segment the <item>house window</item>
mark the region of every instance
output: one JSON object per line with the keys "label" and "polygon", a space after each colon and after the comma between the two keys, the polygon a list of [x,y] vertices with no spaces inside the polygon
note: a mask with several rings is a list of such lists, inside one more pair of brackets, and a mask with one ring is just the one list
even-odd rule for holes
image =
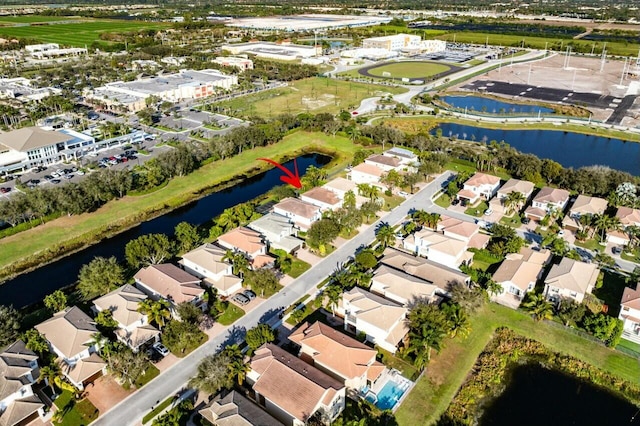
{"label": "house window", "polygon": [[577,292],[572,292],[571,291],[570,296],[574,298],[577,297]]}

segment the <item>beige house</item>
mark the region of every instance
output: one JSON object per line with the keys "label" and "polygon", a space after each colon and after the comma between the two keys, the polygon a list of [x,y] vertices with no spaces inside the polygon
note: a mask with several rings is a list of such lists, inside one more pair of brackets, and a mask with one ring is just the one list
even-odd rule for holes
{"label": "beige house", "polygon": [[481,234],[479,225],[469,222],[463,221],[447,216],[442,216],[437,225],[436,230],[442,232],[444,236],[465,242],[469,248],[478,248],[478,249],[486,247],[490,239],[490,236],[485,234]]}
{"label": "beige house", "polygon": [[627,227],[634,226],[640,226],[640,210],[622,206],[617,209],[616,217],[618,218],[623,229],[609,232],[607,238],[608,242],[615,244],[624,245],[629,242],[629,238],[624,231]]}
{"label": "beige house", "polygon": [[492,300],[496,302],[512,308],[517,309],[527,292],[533,290],[537,282],[542,276],[545,267],[552,258],[550,251],[545,249],[538,251],[525,247],[519,253],[509,254],[499,267],[494,274],[493,279],[495,282],[502,286],[502,292],[496,295],[492,295]]}
{"label": "beige house", "polygon": [[371,387],[382,374],[386,367],[376,360],[377,351],[321,322],[317,322],[313,324],[303,323],[288,339],[300,346],[299,357],[342,383],[348,388],[358,390],[367,386]]}
{"label": "beige house", "polygon": [[344,318],[344,329],[355,334],[366,333],[366,340],[392,353],[396,352],[398,345],[405,337],[408,331],[405,319],[408,312],[407,308],[355,286],[352,290],[344,293],[341,301],[336,312]]}
{"label": "beige house", "polygon": [[420,231],[414,233],[406,237],[403,241],[403,248],[417,255],[425,257],[433,261],[454,269],[459,268],[461,264],[470,262],[473,257],[473,253],[467,251],[467,243],[458,239],[449,237],[441,233],[424,228]]}
{"label": "beige house", "polygon": [[321,220],[322,215],[319,207],[310,203],[301,200],[297,198],[286,198],[277,203],[273,208],[273,212],[288,218],[292,221],[297,228],[303,231],[307,231],[315,221]]}
{"label": "beige house", "polygon": [[321,211],[332,211],[341,207],[342,201],[335,193],[328,189],[323,187],[316,187],[299,195],[300,199],[305,202],[312,204],[320,208]]}
{"label": "beige house", "polygon": [[398,170],[402,165],[401,160],[397,157],[379,154],[374,154],[365,159],[364,164],[371,165],[379,168],[386,172],[393,170]]}
{"label": "beige house", "polygon": [[62,372],[73,385],[82,390],[85,385],[95,380],[103,374],[106,364],[97,353],[97,346],[94,342],[94,335],[99,332],[92,319],[77,307],[73,306],[57,313],[51,318],[35,326],[48,342],[51,349],[61,360]]}
{"label": "beige house", "polygon": [[608,204],[607,200],[600,198],[582,195],[578,195],[575,201],[571,207],[568,214],[564,218],[562,222],[564,228],[568,229],[575,232],[581,229],[582,227],[579,222],[581,216],[595,215],[604,213]]}
{"label": "beige house", "polygon": [[33,392],[32,386],[39,378],[38,356],[34,352],[27,348],[23,341],[18,340],[6,348],[0,355],[0,426],[17,426],[30,424],[39,420],[41,425],[45,420],[44,405],[39,396]]}
{"label": "beige house", "polygon": [[206,286],[214,287],[221,296],[227,297],[238,291],[242,288],[242,279],[233,274],[233,267],[229,262],[225,260],[226,250],[216,245],[206,243],[193,250],[184,254],[179,262],[188,273],[201,279]]}
{"label": "beige house", "polygon": [[469,204],[474,204],[481,199],[488,201],[495,195],[500,187],[500,177],[495,176],[479,172],[469,178],[464,184],[463,189],[459,191],[456,198],[463,200],[467,200]]}
{"label": "beige house", "polygon": [[570,195],[569,191],[562,189],[547,187],[543,187],[536,195],[533,199],[531,206],[525,210],[525,215],[528,219],[539,221],[545,217],[549,213],[554,212],[563,212],[569,200]]}
{"label": "beige house", "polygon": [[203,309],[207,304],[203,299],[204,293],[204,289],[201,285],[201,280],[176,266],[172,264],[157,264],[143,268],[134,275],[136,287],[155,300],[162,299],[166,300],[172,305],[172,312],[175,317],[175,307],[182,302],[189,302]]}
{"label": "beige house", "polygon": [[630,287],[625,288],[622,296],[620,313],[618,318],[623,321],[623,329],[622,338],[640,344],[640,285],[636,284],[636,289],[628,288]]}
{"label": "beige house", "polygon": [[313,366],[294,356],[277,346],[269,343],[257,349],[249,363],[250,369],[246,376],[247,383],[251,386],[258,404],[265,408],[267,412],[287,426],[305,426],[308,420],[315,416],[331,421],[335,420],[345,407],[346,389],[342,383]]}
{"label": "beige house", "polygon": [[365,163],[361,163],[351,169],[348,173],[348,179],[352,181],[357,184],[368,184],[376,186],[382,189],[387,189],[384,185],[380,183],[380,178],[385,174],[385,170],[381,168],[374,165]]}
{"label": "beige house", "polygon": [[559,265],[553,265],[545,280],[544,294],[547,299],[553,302],[557,302],[564,298],[571,299],[579,303],[583,301],[584,297],[587,293],[591,293],[598,279],[599,270],[596,264],[591,264],[574,260],[563,257]]}
{"label": "beige house", "polygon": [[356,183],[352,181],[342,177],[338,177],[326,183],[323,187],[329,190],[338,196],[338,197],[343,203],[347,192],[352,191],[356,197],[356,207],[361,207],[364,203],[368,201],[369,199],[360,195]]}
{"label": "beige house", "polygon": [[160,333],[157,329],[149,324],[147,316],[138,311],[139,303],[147,299],[146,295],[135,287],[127,284],[93,301],[93,310],[97,313],[109,309],[112,313],[113,319],[117,321],[118,327],[115,332],[117,339],[127,345],[136,353],[142,345],[158,341]]}
{"label": "beige house", "polygon": [[424,300],[435,304],[443,299],[439,296],[447,294],[430,282],[406,273],[406,272],[384,265],[376,269],[372,278],[370,290],[373,293],[395,302],[404,306],[408,306],[412,302],[418,300]]}
{"label": "beige house", "polygon": [[301,247],[303,241],[295,236],[298,232],[294,227],[294,223],[287,217],[274,213],[269,213],[249,223],[247,226],[251,229],[261,234],[269,247],[276,249],[282,249],[289,253],[293,253]]}
{"label": "beige house", "polygon": [[217,243],[224,248],[236,252],[244,253],[249,259],[254,270],[274,263],[275,259],[267,254],[267,247],[263,240],[262,235],[258,232],[246,227],[238,227],[218,237]]}
{"label": "beige house", "polygon": [[235,391],[231,391],[225,395],[219,394],[198,412],[210,425],[219,426],[251,426],[255,425],[264,426],[282,426],[282,423],[240,393]]}
{"label": "beige house", "polygon": [[505,200],[506,200],[510,193],[517,192],[521,193],[524,197],[523,205],[527,204],[532,194],[535,187],[533,183],[528,181],[511,178],[500,187],[495,197],[490,202],[490,208],[497,212],[506,212]]}

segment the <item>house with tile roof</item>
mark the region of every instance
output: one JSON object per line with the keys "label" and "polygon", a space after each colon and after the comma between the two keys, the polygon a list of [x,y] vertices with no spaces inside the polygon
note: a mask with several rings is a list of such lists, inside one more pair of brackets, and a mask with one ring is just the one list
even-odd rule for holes
{"label": "house with tile roof", "polygon": [[[500,265],[493,276],[493,280],[502,287],[501,293],[491,295],[493,301],[512,308],[517,309],[522,301],[527,292],[533,290],[537,282],[543,275],[544,268],[552,258],[550,251],[545,249],[538,252],[525,247],[521,253],[509,254],[506,258]],[[530,252],[538,253],[537,256]]]}
{"label": "house with tile roof", "polygon": [[579,303],[583,301],[584,297],[587,293],[591,293],[597,281],[600,272],[596,264],[587,263],[567,258],[562,258],[561,263],[553,265],[545,280],[544,294],[547,299],[555,303],[561,300],[562,298],[571,299]]}
{"label": "house with tile roof", "polygon": [[361,163],[350,170],[347,175],[348,179],[352,181],[357,184],[367,184],[376,186],[382,189],[387,189],[384,185],[380,183],[380,178],[385,174],[385,170],[381,168],[374,165],[365,163]]}
{"label": "house with tile roof", "polygon": [[315,221],[322,219],[322,214],[319,207],[310,203],[301,200],[297,198],[290,198],[292,197],[281,200],[280,202],[273,206],[273,212],[286,217],[290,219],[299,230],[307,231]]}
{"label": "house with tile roof", "polygon": [[253,402],[237,391],[232,391],[225,394],[219,394],[201,409],[197,411],[210,425],[219,426],[282,426],[283,424]]}
{"label": "house with tile roof", "polygon": [[390,352],[395,353],[399,344],[405,337],[408,332],[408,328],[405,321],[408,309],[394,302],[381,297],[355,286],[352,290],[345,292],[336,312],[344,318],[344,329],[354,334],[365,333],[367,341]]}
{"label": "house with tile roof", "polygon": [[311,365],[296,357],[275,345],[267,343],[256,350],[249,362],[250,371],[246,374],[246,381],[252,388],[255,398],[259,405],[265,408],[267,412],[287,426],[304,426],[312,418],[317,417],[326,422],[334,421],[345,407],[346,391],[344,384]]}
{"label": "house with tile roof", "polygon": [[354,193],[356,200],[356,207],[361,207],[365,202],[369,201],[369,199],[360,195],[356,183],[352,181],[342,177],[338,177],[326,183],[326,184],[322,187],[331,191],[338,196],[338,197],[343,203],[347,192],[351,191]]}
{"label": "house with tile roof", "polygon": [[97,353],[97,346],[94,342],[94,335],[99,332],[91,318],[77,307],[73,306],[57,313],[51,318],[35,326],[48,342],[51,349],[61,360],[63,373],[70,382],[80,390],[84,389],[85,385],[92,382],[103,374],[106,364]]}
{"label": "house with tile roof", "polygon": [[184,254],[179,262],[188,273],[203,280],[203,284],[208,287],[214,287],[221,296],[227,297],[238,291],[242,288],[242,280],[240,277],[233,275],[233,266],[225,258],[227,250],[217,245],[206,243]]}
{"label": "house with tile roof", "polygon": [[575,200],[569,210],[569,212],[563,219],[562,223],[563,227],[574,232],[583,229],[579,222],[581,216],[591,216],[603,214],[607,208],[608,204],[608,201],[602,198],[586,196],[581,194]]}
{"label": "house with tile roof", "polygon": [[402,148],[398,147],[394,147],[390,149],[383,152],[382,155],[391,157],[399,159],[401,165],[406,166],[410,166],[416,164],[418,161],[418,156],[413,152],[407,149]]}
{"label": "house with tile roof", "polygon": [[410,303],[419,300],[427,301],[430,303],[438,303],[446,293],[440,290],[437,285],[402,271],[383,264],[375,270],[369,290],[373,293],[395,302],[403,306],[408,307]]}
{"label": "house with tile roof", "polygon": [[226,249],[236,252],[244,253],[248,258],[253,269],[257,269],[274,264],[275,259],[267,254],[267,245],[264,243],[262,235],[258,232],[246,227],[242,226],[229,231],[217,238],[217,244]]}
{"label": "house with tile roof", "polygon": [[139,348],[144,345],[153,343],[159,340],[160,331],[148,323],[148,317],[138,311],[139,303],[147,299],[147,295],[133,286],[127,284],[93,301],[93,309],[96,314],[102,311],[107,310],[111,311],[114,320],[118,323],[118,327],[115,331],[116,338],[131,348],[134,352],[138,352]]}
{"label": "house with tile roof", "polygon": [[640,227],[640,209],[636,209],[623,206],[617,208],[616,216],[620,222],[622,229],[608,232],[607,237],[607,241],[614,244],[624,245],[629,243],[629,237],[624,231],[626,228],[631,226]]}
{"label": "house with tile roof", "polygon": [[319,207],[322,212],[336,210],[342,206],[342,201],[335,193],[328,189],[323,187],[316,187],[299,195],[301,200]]}
{"label": "house with tile roof", "polygon": [[456,239],[465,242],[469,248],[478,248],[478,249],[486,247],[490,239],[490,236],[480,233],[480,226],[474,223],[464,221],[451,217],[443,215],[438,223],[437,222],[436,230],[443,233],[444,236]]}
{"label": "house with tile roof", "polygon": [[364,160],[364,164],[371,165],[377,167],[386,172],[393,170],[398,170],[402,166],[402,162],[398,157],[386,155],[379,154],[375,154],[368,157]]}
{"label": "house with tile roof", "polygon": [[637,284],[635,289],[628,287],[624,289],[620,305],[620,312],[618,318],[623,321],[623,329],[622,338],[640,344],[640,285]]}
{"label": "house with tile roof", "polygon": [[526,205],[530,199],[535,187],[533,183],[528,181],[511,178],[502,185],[497,192],[496,196],[490,202],[490,208],[495,211],[500,212],[506,212],[506,206],[503,204],[511,192],[520,192],[524,197],[523,205]]}
{"label": "house with tile roof", "polygon": [[465,200],[470,204],[474,204],[481,199],[488,201],[495,195],[500,187],[500,179],[499,177],[479,172],[477,172],[466,181],[465,180],[463,188],[457,193],[457,198],[461,200]]}
{"label": "house with tile roof", "polygon": [[271,212],[251,222],[247,225],[249,228],[261,234],[270,248],[285,250],[288,253],[295,253],[301,246],[303,241],[296,237],[297,231],[292,220],[290,218]]}
{"label": "house with tile roof", "polygon": [[569,191],[563,189],[547,187],[543,187],[534,197],[530,206],[525,211],[525,215],[528,219],[539,221],[549,213],[554,212],[563,212],[569,201],[570,195]]}
{"label": "house with tile roof", "polygon": [[435,262],[455,269],[459,268],[461,264],[469,262],[473,257],[473,253],[467,251],[468,246],[466,242],[446,236],[444,234],[424,228],[423,229],[407,236],[403,241],[403,248],[419,256],[425,257]]}
{"label": "house with tile roof", "polygon": [[189,302],[202,309],[207,306],[203,298],[205,291],[201,284],[201,279],[172,264],[156,264],[143,268],[134,275],[135,284],[137,288],[154,300],[163,299],[169,302],[171,306],[172,314],[176,316],[175,307],[183,302]]}
{"label": "house with tile roof", "polygon": [[39,376],[38,356],[26,346],[22,340],[18,340],[6,348],[0,355],[0,426],[12,426],[25,425],[39,418],[44,418],[44,404],[33,391],[32,386],[37,380]]}
{"label": "house with tile roof", "polygon": [[314,324],[304,323],[289,336],[289,340],[300,346],[299,357],[310,364],[344,384],[347,388],[359,390],[365,387],[371,387],[387,368],[376,360],[377,351],[353,338],[317,320]]}

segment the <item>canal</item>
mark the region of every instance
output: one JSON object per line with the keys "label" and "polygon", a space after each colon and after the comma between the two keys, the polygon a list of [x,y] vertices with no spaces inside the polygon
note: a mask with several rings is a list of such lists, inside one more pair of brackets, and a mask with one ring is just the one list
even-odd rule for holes
{"label": "canal", "polygon": [[509,383],[502,394],[488,404],[479,420],[479,426],[517,426],[618,425],[640,425],[640,415],[636,406],[624,399],[600,387],[554,370],[544,368],[538,364],[519,365],[514,369]]}
{"label": "canal", "polygon": [[442,123],[431,132],[435,134],[438,127],[442,130],[442,135],[446,137],[456,136],[458,139],[478,142],[503,141],[521,152],[533,154],[542,159],[547,158],[555,161],[566,167],[576,168],[595,165],[603,165],[615,169],[628,172],[634,175],[640,175],[640,143],[625,141],[618,139],[583,134],[558,130],[528,130],[494,129],[451,123]]}
{"label": "canal", "polygon": [[469,96],[457,95],[440,96],[440,100],[456,108],[464,110],[466,107],[470,112],[474,111],[492,114],[499,114],[503,115],[508,114],[534,115],[541,114],[552,114],[554,110],[546,107],[530,104],[511,103],[485,97],[468,95]]}
{"label": "canal", "polygon": [[[230,188],[215,192],[189,204],[146,222],[87,248],[29,272],[20,275],[0,285],[0,304],[21,308],[40,301],[47,295],[58,289],[71,285],[76,281],[80,268],[98,256],[106,257],[115,256],[120,260],[124,259],[124,251],[126,243],[142,235],[153,233],[161,233],[172,235],[177,224],[184,221],[197,225],[201,224],[220,214],[225,209],[249,201],[265,193],[275,186],[282,184],[280,177],[283,173],[275,168],[250,178]],[[332,158],[319,154],[308,154],[296,158],[301,177],[310,165],[321,167],[329,163]],[[293,160],[282,165],[293,171]]]}

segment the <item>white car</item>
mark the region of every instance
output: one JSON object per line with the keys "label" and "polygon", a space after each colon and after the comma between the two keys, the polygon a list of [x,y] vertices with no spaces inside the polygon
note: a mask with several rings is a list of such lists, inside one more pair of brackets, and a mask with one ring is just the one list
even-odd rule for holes
{"label": "white car", "polygon": [[76,172],[76,176],[77,175],[81,176],[85,174],[85,172],[81,170],[79,170]]}
{"label": "white car", "polygon": [[168,349],[160,342],[155,342],[152,347],[161,355],[164,357],[168,355],[170,353]]}
{"label": "white car", "polygon": [[484,214],[485,216],[489,216],[493,213],[492,209],[488,208],[490,209],[485,210]]}
{"label": "white car", "polygon": [[409,198],[410,194],[404,191],[400,191],[399,190],[398,195],[404,198]]}

